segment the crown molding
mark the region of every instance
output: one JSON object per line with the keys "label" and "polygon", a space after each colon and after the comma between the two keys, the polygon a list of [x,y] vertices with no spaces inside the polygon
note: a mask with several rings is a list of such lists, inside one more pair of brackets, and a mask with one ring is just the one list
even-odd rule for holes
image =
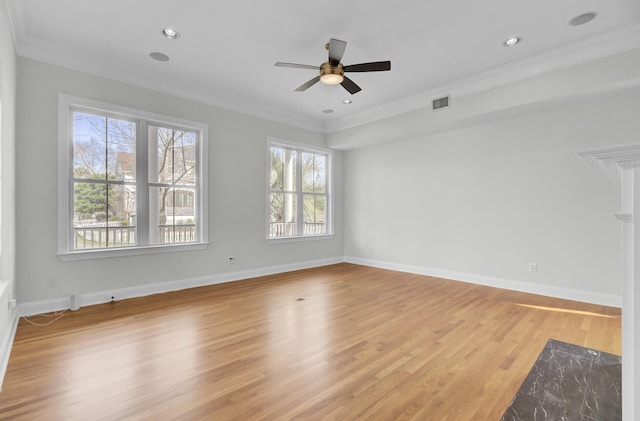
{"label": "crown molding", "polygon": [[69,56],[60,50],[48,48],[44,54],[42,48],[34,47],[34,43],[29,43],[28,47],[22,46],[16,50],[18,56],[28,59],[99,77],[187,100],[235,112],[316,132],[325,133],[325,128],[323,122],[315,119],[307,118],[280,110],[243,101],[222,92],[208,93],[188,89],[172,87],[164,84],[160,84],[143,78],[136,78],[124,73],[106,73],[98,66],[88,66],[79,60],[70,60],[60,58]]}
{"label": "crown molding", "polygon": [[586,39],[495,68],[491,69],[467,78],[458,80],[449,84],[438,86],[430,90],[351,116],[329,122],[325,126],[325,132],[331,133],[423,108],[430,108],[432,99],[446,95],[450,95],[453,99],[493,89],[563,69],[634,49],[640,48],[640,22],[603,34]]}
{"label": "crown molding", "polygon": [[17,55],[18,48],[17,35],[18,35],[17,26],[16,22],[23,22],[23,13],[22,8],[17,6],[20,2],[16,0],[8,0],[5,2],[7,15],[14,48]]}
{"label": "crown molding", "polygon": [[445,95],[457,98],[511,84],[516,82],[640,47],[640,22],[532,56],[447,84],[441,85],[415,95],[347,117],[327,121],[306,117],[239,99],[229,93],[216,91],[207,93],[189,88],[174,88],[142,78],[137,78],[123,72],[116,73],[106,72],[98,65],[92,66],[75,59],[69,60],[60,57],[75,57],[63,49],[53,49],[48,45],[36,42],[28,36],[24,22],[24,2],[20,0],[7,0],[9,15],[16,53],[18,56],[90,74],[185,99],[316,132],[328,134],[419,109],[430,107],[432,99]]}
{"label": "crown molding", "polygon": [[76,56],[64,48],[52,48],[28,36],[24,22],[24,0],[7,0],[8,12],[16,54],[21,57],[108,79],[165,94],[219,108],[237,112],[255,117],[321,133],[325,131],[324,122],[316,119],[303,117],[299,115],[241,100],[234,96],[220,91],[205,93],[197,90],[171,87],[142,78],[137,78],[123,72],[117,73],[105,72],[100,65],[91,66],[79,59],[67,59]]}

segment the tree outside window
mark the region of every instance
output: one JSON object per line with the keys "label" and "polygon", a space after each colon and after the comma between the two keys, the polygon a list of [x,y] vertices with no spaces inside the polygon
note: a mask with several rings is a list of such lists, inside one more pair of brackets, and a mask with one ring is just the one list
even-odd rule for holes
{"label": "tree outside window", "polygon": [[331,152],[318,150],[273,142],[269,143],[269,193],[268,238],[276,238],[299,237],[330,234],[329,213],[330,192],[328,187]]}
{"label": "tree outside window", "polygon": [[[72,145],[71,177],[72,237],[69,251],[92,249],[191,243],[201,241],[199,220],[201,212],[199,177],[201,171],[199,160],[201,131],[150,122],[133,117],[126,117],[79,107],[71,107],[72,128],[71,133]],[[146,127],[146,133],[140,134],[140,127]]]}

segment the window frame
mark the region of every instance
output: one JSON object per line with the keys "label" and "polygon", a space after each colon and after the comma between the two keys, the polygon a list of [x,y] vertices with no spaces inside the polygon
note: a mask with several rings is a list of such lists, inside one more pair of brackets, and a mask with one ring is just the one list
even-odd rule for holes
{"label": "window frame", "polygon": [[[58,256],[63,261],[174,252],[205,249],[208,245],[208,124],[188,120],[60,93],[58,97]],[[145,212],[137,212],[136,235],[138,243],[134,246],[73,250],[73,243],[74,192],[73,159],[73,115],[75,111],[95,113],[102,116],[136,122],[136,202],[141,201],[137,208]],[[199,138],[196,148],[196,193],[199,198],[196,202],[196,216],[198,241],[189,243],[149,244],[149,196],[148,163],[149,155],[147,138],[149,125],[192,131],[196,132]]]}
{"label": "window frame", "polygon": [[[334,211],[333,199],[334,183],[333,163],[334,159],[334,151],[330,149],[312,145],[309,145],[270,137],[267,139],[266,158],[266,202],[265,237],[267,241],[276,243],[283,242],[329,239],[334,237],[334,225],[333,221]],[[301,229],[304,224],[303,211],[303,206],[304,194],[302,190],[302,178],[300,170],[301,161],[300,157],[302,152],[326,155],[327,159],[326,166],[326,212],[325,216],[326,220],[327,232],[320,234],[301,234],[279,237],[270,237],[271,211],[270,203],[271,187],[271,148],[275,146],[288,149],[295,150],[298,156],[296,187],[297,197],[296,205],[297,213],[296,219],[298,226],[297,232],[305,232]]]}

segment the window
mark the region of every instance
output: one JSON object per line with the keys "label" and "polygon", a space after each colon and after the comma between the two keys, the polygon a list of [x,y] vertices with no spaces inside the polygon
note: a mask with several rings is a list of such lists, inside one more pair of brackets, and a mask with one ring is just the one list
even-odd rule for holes
{"label": "window", "polygon": [[60,94],[59,103],[59,162],[59,253],[62,259],[90,258],[155,252],[180,248],[204,248],[207,242],[206,181],[207,177],[206,152],[207,125],[125,108]]}
{"label": "window", "polygon": [[332,235],[331,214],[332,205],[331,198],[331,174],[332,152],[328,150],[270,140],[268,150],[269,173],[268,178],[268,222],[267,238],[272,239]]}

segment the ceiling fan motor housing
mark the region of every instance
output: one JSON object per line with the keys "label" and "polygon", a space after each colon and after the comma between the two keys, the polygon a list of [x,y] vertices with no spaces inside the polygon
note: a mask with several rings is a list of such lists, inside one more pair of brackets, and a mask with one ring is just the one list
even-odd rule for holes
{"label": "ceiling fan motor housing", "polygon": [[340,62],[337,66],[333,66],[330,62],[326,62],[321,65],[320,70],[320,79],[323,84],[333,85],[342,83],[344,79],[344,73],[343,66]]}

